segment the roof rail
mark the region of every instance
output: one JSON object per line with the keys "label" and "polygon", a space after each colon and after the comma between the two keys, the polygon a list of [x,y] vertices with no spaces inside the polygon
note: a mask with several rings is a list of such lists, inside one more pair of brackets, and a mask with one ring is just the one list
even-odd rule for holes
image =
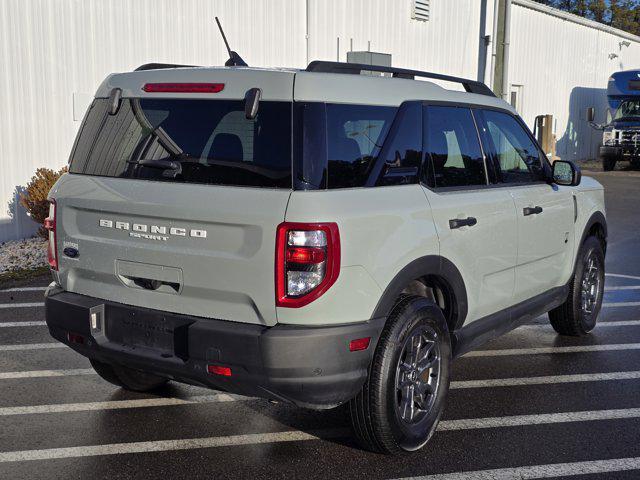
{"label": "roof rail", "polygon": [[184,65],[176,64],[154,63],[147,63],[138,67],[133,71],[143,71],[147,70],[166,69],[179,68],[188,67],[197,67],[194,65]]}
{"label": "roof rail", "polygon": [[428,72],[391,67],[340,62],[322,61],[312,61],[305,70],[309,72],[352,74],[359,75],[363,71],[370,71],[386,73],[390,73],[396,78],[413,79],[416,77],[421,77],[445,81],[462,84],[467,92],[472,93],[495,97],[495,95],[489,87],[483,83],[478,81],[440,74]]}

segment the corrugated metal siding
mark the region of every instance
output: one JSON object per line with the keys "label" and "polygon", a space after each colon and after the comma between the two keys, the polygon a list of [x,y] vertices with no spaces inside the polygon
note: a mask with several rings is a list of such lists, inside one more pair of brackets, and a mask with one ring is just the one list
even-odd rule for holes
{"label": "corrugated metal siding", "polygon": [[[532,129],[536,115],[553,113],[558,141],[557,152],[560,157],[575,160],[595,158],[602,133],[591,128],[586,121],[586,108],[596,107],[597,122],[605,123],[607,110],[606,91],[608,78],[614,72],[625,69],[640,68],[640,42],[630,41],[631,47],[620,47],[620,43],[624,38],[595,28],[591,28],[519,5],[514,5],[512,15],[512,32],[510,62],[510,84],[523,86],[521,115]],[[617,54],[619,58],[609,59],[611,53]]]}
{"label": "corrugated metal siding", "polygon": [[369,48],[373,51],[393,54],[393,66],[444,72],[454,75],[475,77],[477,69],[477,59],[480,22],[480,2],[476,0],[431,0],[430,21],[426,22],[412,20],[412,0],[312,0],[310,4],[309,23],[310,59],[337,60],[337,39],[340,39],[339,59],[346,62],[346,52],[350,50],[352,38],[354,50],[365,50]]}
{"label": "corrugated metal siding", "polygon": [[[474,78],[478,69],[481,5],[479,0],[430,0],[429,22],[411,20],[413,0],[1,0],[0,5],[0,207],[0,241],[30,235],[35,229],[31,221],[15,208],[15,189],[24,186],[38,166],[60,168],[65,164],[81,119],[95,90],[108,73],[130,70],[143,63],[156,62],[221,65],[227,55],[212,17],[219,16],[233,48],[253,66],[305,66],[309,59],[345,60],[353,38],[353,50],[371,50],[393,54],[393,66],[428,70]],[[593,156],[599,137],[584,124],[584,107],[596,105],[601,120],[605,119],[602,92],[612,71],[640,66],[640,45],[619,49],[618,36],[514,5],[511,56],[511,83],[523,85],[523,115],[531,126],[535,115],[552,112],[558,121],[561,153],[576,158]],[[608,53],[619,53],[620,59],[609,61]],[[491,14],[486,23],[492,25]]]}
{"label": "corrugated metal siding", "polygon": [[0,241],[30,235],[36,228],[12,200],[16,187],[24,186],[37,167],[45,166],[57,169],[65,165],[84,110],[100,83],[109,73],[130,70],[144,63],[155,62],[220,65],[227,59],[226,52],[213,18],[220,16],[231,45],[251,64],[257,66],[290,65],[303,66],[306,60],[305,33],[305,2],[296,0],[83,0],[1,0],[0,6],[0,173]]}

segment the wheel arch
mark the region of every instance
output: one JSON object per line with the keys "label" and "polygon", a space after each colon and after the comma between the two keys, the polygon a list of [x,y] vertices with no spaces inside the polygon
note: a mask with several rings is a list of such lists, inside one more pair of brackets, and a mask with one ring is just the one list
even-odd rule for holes
{"label": "wheel arch", "polygon": [[400,296],[418,282],[422,283],[425,288],[436,289],[441,293],[443,305],[438,305],[443,309],[448,326],[451,332],[460,328],[463,324],[468,312],[468,303],[465,284],[461,274],[457,268],[449,259],[436,255],[429,255],[414,260],[403,268],[389,283],[385,289],[373,313],[372,318],[387,318]]}
{"label": "wheel arch", "polygon": [[[606,218],[602,212],[596,210],[589,218],[584,227],[580,242],[579,247],[583,245],[587,238],[594,235],[601,243],[603,250],[606,256],[608,230]],[[576,259],[577,261],[577,254]]]}

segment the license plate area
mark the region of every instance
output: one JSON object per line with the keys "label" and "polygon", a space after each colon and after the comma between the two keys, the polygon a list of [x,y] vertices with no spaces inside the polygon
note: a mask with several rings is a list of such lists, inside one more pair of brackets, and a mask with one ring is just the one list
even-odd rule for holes
{"label": "license plate area", "polygon": [[148,349],[165,357],[171,357],[175,356],[184,360],[188,359],[187,332],[188,327],[192,322],[158,312],[108,306],[105,313],[106,319],[105,333],[109,342],[128,347]]}

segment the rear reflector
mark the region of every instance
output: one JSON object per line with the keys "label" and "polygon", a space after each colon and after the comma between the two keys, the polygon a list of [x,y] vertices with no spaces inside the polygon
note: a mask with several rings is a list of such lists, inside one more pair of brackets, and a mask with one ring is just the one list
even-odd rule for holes
{"label": "rear reflector", "polygon": [[349,345],[349,350],[352,352],[366,350],[368,347],[370,343],[371,337],[365,337],[367,338],[355,339],[357,340],[352,340]]}
{"label": "rear reflector", "polygon": [[48,247],[47,251],[48,255],[48,261],[50,268],[57,271],[58,270],[57,251],[56,217],[56,203],[54,199],[50,199],[49,210],[49,216],[44,221],[44,227],[48,232]]}
{"label": "rear reflector", "polygon": [[145,92],[154,93],[219,93],[224,89],[225,83],[147,83],[142,88]]}
{"label": "rear reflector", "polygon": [[83,336],[77,334],[71,333],[67,333],[67,338],[70,343],[83,344],[85,343],[85,340]]}
{"label": "rear reflector", "polygon": [[217,365],[207,365],[207,370],[209,374],[231,377],[232,375],[231,369],[228,367],[221,366]]}

